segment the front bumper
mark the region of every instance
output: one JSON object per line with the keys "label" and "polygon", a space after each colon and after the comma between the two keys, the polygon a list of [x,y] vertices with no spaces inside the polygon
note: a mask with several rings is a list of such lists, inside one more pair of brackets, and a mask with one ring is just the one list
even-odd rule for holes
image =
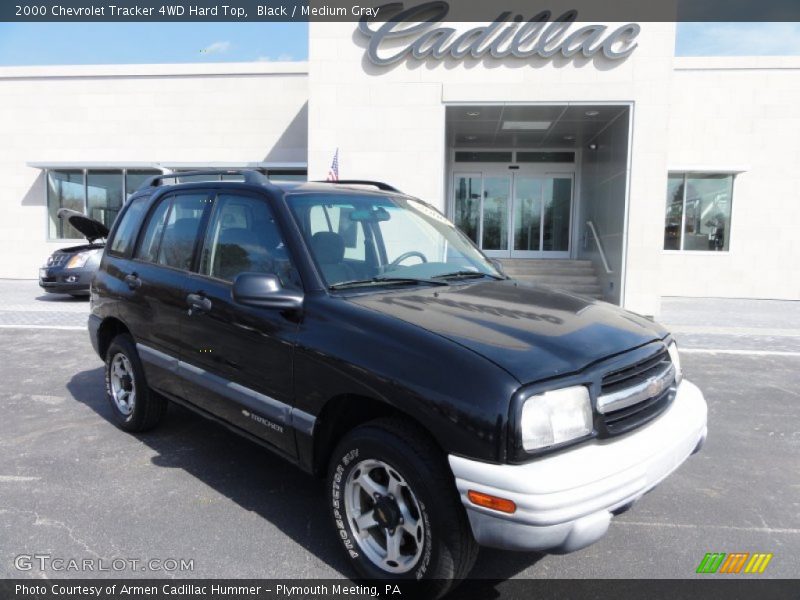
{"label": "front bumper", "polygon": [[47,292],[56,293],[72,293],[85,292],[88,294],[93,276],[96,272],[96,268],[82,268],[68,269],[60,267],[42,267],[39,271],[39,286]]}
{"label": "front bumper", "polygon": [[[684,380],[680,385],[672,405],[658,418],[629,434],[617,438],[591,441],[569,450],[522,465],[501,465],[485,463],[451,455],[449,461],[476,540],[482,545],[509,550],[545,550],[557,553],[575,551],[599,540],[607,531],[613,512],[624,509],[654,487],[701,447],[707,434],[707,406],[701,391],[691,382]],[[467,497],[469,489],[514,501],[518,509],[512,514],[504,514],[472,504]]]}

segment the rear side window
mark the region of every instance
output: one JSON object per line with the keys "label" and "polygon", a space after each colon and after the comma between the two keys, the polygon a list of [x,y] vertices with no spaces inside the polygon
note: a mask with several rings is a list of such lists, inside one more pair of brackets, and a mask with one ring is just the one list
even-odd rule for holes
{"label": "rear side window", "polygon": [[137,257],[143,260],[171,267],[187,270],[191,268],[191,263],[198,232],[204,212],[209,205],[208,195],[204,193],[192,193],[188,194],[179,194],[163,200],[153,213],[148,223]]}
{"label": "rear side window", "polygon": [[157,263],[162,265],[186,270],[190,269],[195,244],[203,213],[208,204],[208,196],[204,194],[187,194],[174,196],[159,248]]}
{"label": "rear side window", "polygon": [[144,236],[138,250],[136,257],[147,262],[155,262],[158,254],[158,247],[162,236],[167,214],[171,203],[171,198],[166,198],[159,203],[149,220]]}
{"label": "rear side window", "polygon": [[125,255],[132,246],[135,240],[137,232],[147,206],[148,197],[144,196],[132,200],[123,214],[122,219],[116,229],[109,251],[109,253],[116,255]]}

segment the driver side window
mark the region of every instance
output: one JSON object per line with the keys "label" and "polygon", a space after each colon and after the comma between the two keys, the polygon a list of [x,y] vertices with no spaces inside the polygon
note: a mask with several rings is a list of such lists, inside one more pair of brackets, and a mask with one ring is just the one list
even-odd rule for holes
{"label": "driver side window", "polygon": [[222,281],[233,282],[240,273],[268,273],[277,275],[284,287],[302,289],[299,276],[290,257],[279,228],[268,205],[264,199],[234,194],[220,194],[216,200],[207,230],[201,254],[199,273]]}

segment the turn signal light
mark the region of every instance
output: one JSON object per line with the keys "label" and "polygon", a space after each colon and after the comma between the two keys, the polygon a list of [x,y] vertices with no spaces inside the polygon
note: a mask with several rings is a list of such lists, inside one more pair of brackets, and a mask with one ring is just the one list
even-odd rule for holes
{"label": "turn signal light", "polygon": [[487,494],[479,492],[473,490],[469,490],[467,495],[469,500],[474,504],[480,506],[494,510],[510,514],[516,512],[516,506],[514,502],[510,500],[497,497]]}

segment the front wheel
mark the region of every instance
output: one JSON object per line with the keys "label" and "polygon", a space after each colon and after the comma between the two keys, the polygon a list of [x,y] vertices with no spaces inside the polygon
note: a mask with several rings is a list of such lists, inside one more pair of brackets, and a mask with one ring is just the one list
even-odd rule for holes
{"label": "front wheel", "polygon": [[429,596],[442,596],[469,573],[477,555],[477,548],[445,458],[432,441],[412,424],[393,419],[381,419],[358,427],[345,436],[334,453],[329,470],[328,483],[332,520],[347,556],[359,575],[368,579],[389,578],[422,582]]}
{"label": "front wheel", "polygon": [[133,432],[145,431],[154,427],[161,421],[166,410],[166,400],[149,389],[146,382],[143,368],[133,338],[127,334],[120,334],[112,340],[106,353],[105,380],[107,398],[112,409],[115,422],[122,429]]}

